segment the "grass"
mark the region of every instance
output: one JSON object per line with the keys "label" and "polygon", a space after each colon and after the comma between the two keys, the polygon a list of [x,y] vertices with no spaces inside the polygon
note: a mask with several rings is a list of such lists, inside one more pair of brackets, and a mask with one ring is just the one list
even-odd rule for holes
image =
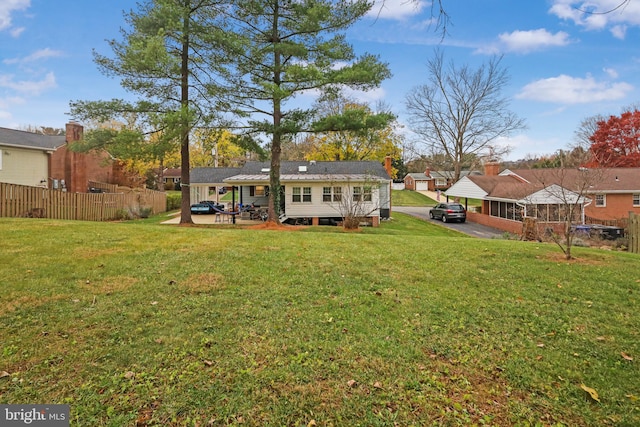
{"label": "grass", "polygon": [[398,206],[435,206],[438,202],[420,193],[415,191],[405,190],[392,190],[392,197],[393,205]]}
{"label": "grass", "polygon": [[[101,223],[23,219],[0,219],[0,374],[0,403],[58,403],[71,405],[72,426],[186,425],[303,426],[514,425],[639,426],[640,284],[637,255],[575,247],[576,261],[565,262],[554,245],[468,238],[429,223],[394,213],[394,220],[374,229],[348,233],[328,226],[334,232],[253,230],[234,228],[159,226],[157,217],[135,222]],[[596,389],[600,402],[590,399],[580,385]]]}

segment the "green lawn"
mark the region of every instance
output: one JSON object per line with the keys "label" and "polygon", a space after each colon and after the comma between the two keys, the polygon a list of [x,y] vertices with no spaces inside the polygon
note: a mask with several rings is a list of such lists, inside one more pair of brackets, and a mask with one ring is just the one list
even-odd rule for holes
{"label": "green lawn", "polygon": [[395,206],[435,206],[438,202],[418,192],[409,190],[392,190],[392,204]]}
{"label": "green lawn", "polygon": [[[219,426],[408,426],[413,425],[640,426],[640,262],[638,255],[575,247],[576,261],[566,262],[553,244],[468,238],[430,223],[395,214],[393,220],[359,232],[345,232],[336,227],[272,230],[158,225],[159,218],[119,223],[102,223],[0,218],[0,403],[69,403],[74,426]],[[599,402],[590,399],[580,385],[596,390]]]}

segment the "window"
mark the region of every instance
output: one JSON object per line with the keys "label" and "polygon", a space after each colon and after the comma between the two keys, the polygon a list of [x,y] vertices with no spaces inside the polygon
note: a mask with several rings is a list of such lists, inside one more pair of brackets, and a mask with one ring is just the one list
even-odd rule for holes
{"label": "window", "polygon": [[370,186],[365,186],[364,189],[363,197],[364,201],[371,202],[372,200],[372,187]]}
{"label": "window", "polygon": [[439,187],[443,187],[447,186],[447,182],[446,178],[436,178],[435,181],[435,186]]}
{"label": "window", "polygon": [[312,199],[311,198],[311,187],[292,187],[292,202],[297,203],[303,202],[304,203],[311,203]]}
{"label": "window", "polygon": [[354,202],[358,202],[362,200],[362,187],[354,187],[353,190],[353,200]]}
{"label": "window", "polygon": [[606,195],[602,194],[597,194],[595,197],[595,206],[598,207],[605,207],[606,205]]}
{"label": "window", "polygon": [[[633,206],[636,207],[640,206],[640,193],[638,194],[633,194]],[[1,168],[1,164],[0,166]]]}
{"label": "window", "polygon": [[268,189],[270,188],[267,186],[251,186],[250,189],[250,196],[253,197],[261,197],[268,196],[269,192]]}
{"label": "window", "polygon": [[372,188],[371,186],[359,187],[359,186],[353,188],[353,201],[357,202],[361,201],[370,202],[372,201]]}
{"label": "window", "polygon": [[342,199],[342,187],[323,187],[323,202],[340,202]]}

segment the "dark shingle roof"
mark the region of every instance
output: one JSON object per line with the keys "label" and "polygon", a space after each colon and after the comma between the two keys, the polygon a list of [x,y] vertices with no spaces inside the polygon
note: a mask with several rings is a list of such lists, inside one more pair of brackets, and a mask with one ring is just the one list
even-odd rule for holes
{"label": "dark shingle roof", "polygon": [[[306,174],[313,175],[369,175],[389,180],[389,176],[381,163],[374,161],[283,161],[281,165],[280,175],[296,175],[300,173],[299,166],[306,166]],[[250,175],[269,174],[261,171],[270,168],[270,162],[247,162],[240,173],[244,175]]]}
{"label": "dark shingle roof", "polygon": [[[336,162],[320,161],[316,162],[302,161],[283,161],[281,165],[280,177],[284,180],[326,180],[328,176],[339,177],[344,180],[353,177],[373,177],[385,180],[391,179],[381,163],[374,161],[342,161]],[[222,183],[229,178],[244,181],[269,181],[270,162],[248,162],[241,168],[193,168],[190,173],[190,182],[195,184],[200,183]],[[306,171],[300,169],[306,166]]]}
{"label": "dark shingle roof", "polygon": [[241,170],[241,168],[225,168],[203,167],[190,169],[190,183],[207,183],[211,184],[215,183],[222,184],[225,179],[238,174]]}
{"label": "dark shingle roof", "polygon": [[4,128],[0,128],[0,145],[17,147],[43,150],[48,151],[55,150],[59,147],[65,144],[65,136],[54,136],[38,134],[30,132],[16,130]]}

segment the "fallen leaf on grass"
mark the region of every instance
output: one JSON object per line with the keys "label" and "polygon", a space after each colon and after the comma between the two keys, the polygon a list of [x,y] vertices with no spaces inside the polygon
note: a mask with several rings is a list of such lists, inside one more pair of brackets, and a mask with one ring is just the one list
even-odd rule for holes
{"label": "fallen leaf on grass", "polygon": [[538,345],[537,343],[537,347],[542,348],[545,346],[543,343],[539,343]]}
{"label": "fallen leaf on grass", "polygon": [[159,303],[157,301],[153,301],[152,300],[151,305],[156,305]]}
{"label": "fallen leaf on grass", "polygon": [[633,359],[634,358],[628,355],[624,352],[621,352],[621,356],[626,360],[628,361],[632,361]]}
{"label": "fallen leaf on grass", "polygon": [[595,340],[600,341],[604,341],[607,339],[603,336],[599,336],[595,338],[597,339]]}
{"label": "fallen leaf on grass", "polygon": [[637,396],[629,394],[625,395],[625,397],[626,397],[633,401],[637,401],[639,398]]}
{"label": "fallen leaf on grass", "polygon": [[311,419],[307,425],[307,427],[312,427],[317,425],[315,420],[312,419],[312,421]]}
{"label": "fallen leaf on grass", "polygon": [[213,362],[208,360],[204,360],[203,363],[206,364],[204,365],[209,367],[213,366]]}
{"label": "fallen leaf on grass", "polygon": [[374,388],[381,389],[383,388],[381,383],[378,381],[376,381],[373,385]]}
{"label": "fallen leaf on grass", "polygon": [[7,371],[3,371],[1,372],[0,373],[0,378],[2,378],[10,376],[10,375]]}
{"label": "fallen leaf on grass", "polygon": [[357,381],[356,381],[352,379],[347,382],[347,385],[351,388],[353,388],[357,386]]}
{"label": "fallen leaf on grass", "polygon": [[587,392],[588,396],[595,401],[600,402],[600,400],[598,394],[596,390],[585,385],[586,384],[581,384],[580,387],[582,389],[586,392]]}
{"label": "fallen leaf on grass", "polygon": [[131,371],[127,371],[124,375],[125,378],[127,379],[131,379],[135,377],[135,373]]}

